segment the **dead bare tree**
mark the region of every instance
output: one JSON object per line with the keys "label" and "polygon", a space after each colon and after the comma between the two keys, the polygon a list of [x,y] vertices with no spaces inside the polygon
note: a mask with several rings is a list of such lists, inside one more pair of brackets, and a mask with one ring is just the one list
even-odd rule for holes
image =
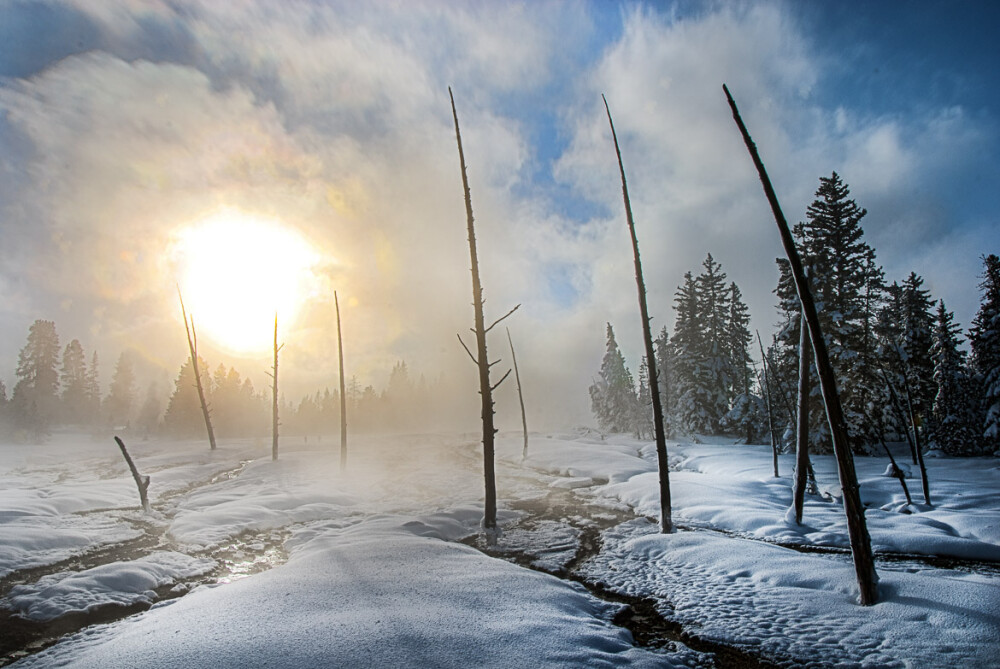
{"label": "dead bare tree", "polygon": [[191,317],[190,328],[179,286],[177,288],[183,315],[191,359],[192,369],[194,374],[196,386],[208,436],[211,450],[216,450],[216,441],[212,424],[210,412],[201,380],[198,363],[197,340],[193,316]]}
{"label": "dead bare tree", "polygon": [[150,508],[147,493],[150,482],[150,477],[141,475],[129,454],[122,440],[117,435],[113,438],[118,445],[130,470],[138,489],[141,504],[144,511],[149,512]]}
{"label": "dead bare tree", "polygon": [[804,498],[808,480],[809,460],[809,414],[810,368],[811,360],[807,324],[803,315],[800,326],[799,359],[798,399],[796,443],[796,462],[794,474],[793,497],[793,505],[796,523],[801,525],[803,516]]}
{"label": "dead bare tree", "polygon": [[929,482],[922,452],[922,447],[916,422],[915,416],[912,410],[912,404],[908,385],[904,375],[902,379],[904,386],[905,407],[908,419],[904,420],[902,415],[903,407],[894,385],[890,380],[884,368],[880,368],[881,375],[888,389],[898,420],[902,423],[908,423],[908,427],[904,427],[904,432],[908,442],[914,464],[918,466],[920,473],[923,497],[926,505],[930,506]]}
{"label": "dead bare tree", "polygon": [[343,350],[341,322],[338,296],[335,290],[335,303],[337,323],[338,348],[340,387],[340,434],[341,440],[340,463],[341,472],[346,469],[347,455],[347,426],[346,405]]}
{"label": "dead bare tree", "polygon": [[278,316],[275,312],[273,347],[273,367],[271,375],[273,381],[272,396],[272,460],[278,460],[279,436],[279,411],[278,378],[278,355],[280,350],[284,345],[279,346],[277,334],[278,328]]}
{"label": "dead bare tree", "polygon": [[672,532],[672,514],[669,481],[669,466],[667,454],[663,414],[660,396],[655,352],[652,338],[638,244],[620,149],[606,97],[602,95],[613,138],[622,184],[622,190],[627,223],[631,238],[642,328],[643,333],[649,386],[652,390],[651,397],[659,476],[659,486],[661,509],[660,528],[662,534]]}
{"label": "dead bare tree", "polygon": [[736,104],[727,87],[722,85],[734,118],[756,169],[777,224],[781,238],[793,275],[797,292],[806,320],[819,378],[837,462],[853,559],[859,588],[859,600],[862,605],[872,605],[878,601],[878,577],[875,569],[871,545],[859,492],[857,477],[835,376],[821,328],[816,306],[792,235],[757,149],[741,118]]}
{"label": "dead bare tree", "polygon": [[510,375],[510,369],[495,385],[490,382],[490,368],[500,360],[489,363],[487,352],[486,335],[494,327],[513,313],[520,305],[516,306],[489,326],[485,325],[483,292],[480,278],[471,195],[454,97],[450,87],[449,89],[457,142],[466,210],[468,238],[470,250],[474,315],[475,321],[476,355],[471,352],[459,335],[459,341],[478,368],[481,400],[481,414],[483,429],[485,500],[483,527],[488,541],[495,541],[497,536],[496,513],[495,451],[494,404],[491,393]]}
{"label": "dead bare tree", "polygon": [[521,383],[519,377],[519,373],[515,351],[513,346],[509,328],[505,328],[507,335],[510,348],[517,387],[519,401],[522,420],[523,440],[522,461],[527,457],[528,447],[528,434],[525,409]]}
{"label": "dead bare tree", "polygon": [[771,422],[772,410],[772,395],[770,381],[771,374],[770,372],[759,331],[756,332],[762,359],[762,364],[765,386],[766,400],[771,430],[771,444],[772,450],[773,472],[775,478],[779,478],[778,446],[778,442],[773,423]]}

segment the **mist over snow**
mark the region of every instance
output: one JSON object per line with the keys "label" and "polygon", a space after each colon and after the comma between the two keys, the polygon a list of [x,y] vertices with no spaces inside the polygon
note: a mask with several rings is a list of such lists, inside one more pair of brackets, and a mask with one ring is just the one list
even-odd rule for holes
{"label": "mist over snow", "polygon": [[[333,290],[340,296],[350,376],[382,388],[395,361],[406,360],[412,372],[474,382],[475,372],[454,337],[473,325],[464,205],[447,89],[455,93],[471,183],[488,321],[521,304],[511,321],[532,425],[590,423],[587,388],[601,360],[605,321],[612,321],[631,368],[638,369],[640,341],[632,262],[611,141],[600,95],[606,93],[621,142],[655,327],[672,326],[673,291],[710,251],[740,289],[763,336],[772,332],[779,243],[770,212],[721,92],[727,82],[761,151],[789,220],[801,220],[821,177],[837,170],[868,215],[862,224],[891,282],[915,270],[967,328],[977,305],[979,255],[998,249],[994,210],[998,147],[996,94],[986,92],[996,47],[976,26],[991,24],[992,5],[965,5],[960,16],[939,16],[938,4],[897,7],[839,10],[814,3],[563,3],[149,2],[64,0],[0,5],[0,377],[12,388],[17,354],[35,318],[54,320],[64,344],[74,337],[101,354],[106,376],[120,350],[138,350],[144,374],[171,383],[187,354],[175,292],[180,263],[175,250],[182,229],[227,207],[281,222],[302,235],[320,255],[304,308],[281,331],[285,391],[290,400],[337,383]],[[233,364],[263,388],[269,353],[236,353],[205,335],[200,352],[212,365]],[[507,349],[501,336],[489,344],[498,358]]]}

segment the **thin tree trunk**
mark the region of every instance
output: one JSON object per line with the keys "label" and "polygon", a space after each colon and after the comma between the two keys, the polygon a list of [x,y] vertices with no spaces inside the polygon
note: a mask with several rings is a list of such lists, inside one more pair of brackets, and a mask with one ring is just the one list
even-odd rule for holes
{"label": "thin tree trunk", "polygon": [[197,390],[209,440],[211,450],[216,450],[216,442],[209,409],[202,384],[198,365],[197,342],[193,315],[189,326],[186,311],[178,285],[178,294],[182,309],[182,314],[184,319],[192,365]]}
{"label": "thin tree trunk", "polygon": [[889,457],[893,472],[893,476],[899,480],[908,504],[912,504],[912,499],[907,486],[904,473],[898,466],[883,437],[880,437],[880,442],[887,456]]}
{"label": "thin tree trunk", "polygon": [[[771,395],[769,367],[760,336],[759,331],[756,331],[756,333],[762,357],[762,363],[767,400],[767,405],[771,407]],[[771,438],[773,469],[774,478],[779,478],[778,445],[772,422],[771,429]],[[768,409],[770,418],[770,408]]]}
{"label": "thin tree trunk", "polygon": [[822,333],[817,311],[793,237],[756,148],[740,116],[735,102],[724,84],[724,90],[734,118],[757,170],[777,224],[793,275],[799,299],[805,315],[818,372],[838,466],[850,541],[862,605],[872,605],[878,601],[878,577],[875,569],[870,538],[867,528],[844,416],[836,384],[836,379]]}
{"label": "thin tree trunk", "polygon": [[528,433],[526,419],[526,415],[523,397],[522,389],[519,377],[519,372],[517,364],[515,351],[513,345],[509,329],[505,327],[511,352],[513,365],[517,387],[522,420],[523,436],[523,440],[522,461],[527,457],[528,449]]}
{"label": "thin tree trunk", "polygon": [[341,471],[346,470],[347,456],[347,424],[343,351],[341,322],[337,292],[335,290],[335,302],[337,322],[338,344],[339,371],[340,379],[340,410],[341,414],[340,429],[341,444],[340,459],[340,465]]}
{"label": "thin tree trunk", "polygon": [[273,388],[272,393],[273,397],[272,406],[272,460],[278,460],[279,438],[279,411],[278,378],[278,355],[279,351],[283,346],[279,346],[277,337],[278,323],[277,313],[276,312],[274,324],[273,355]]}
{"label": "thin tree trunk", "polygon": [[766,413],[767,413],[768,425],[768,431],[772,448],[774,448],[775,440],[775,432],[772,408],[770,394],[766,387],[766,382],[762,377],[760,372],[755,369],[755,372],[757,377],[758,383],[764,396]]}
{"label": "thin tree trunk", "polygon": [[796,461],[793,494],[793,504],[795,512],[795,520],[798,525],[802,523],[804,500],[810,463],[809,458],[809,403],[810,381],[810,353],[807,326],[804,315],[801,320],[800,331],[799,359],[798,407],[796,445]]}
{"label": "thin tree trunk", "polygon": [[137,486],[143,511],[149,512],[150,508],[148,500],[147,492],[150,481],[150,476],[141,476],[127,450],[122,440],[116,435],[114,439],[118,445],[129,468]]}
{"label": "thin tree trunk", "polygon": [[647,366],[649,375],[648,384],[655,391],[650,393],[652,402],[654,427],[659,475],[659,486],[661,509],[660,529],[662,533],[672,532],[672,514],[669,481],[669,466],[666,448],[666,441],[655,354],[651,332],[639,251],[622,158],[609,107],[606,98],[602,95],[604,101],[613,139],[620,172],[626,217],[632,244],[635,271]]}
{"label": "thin tree trunk", "polygon": [[904,427],[904,434],[908,443],[912,459],[912,464],[918,465],[917,449],[909,431],[906,425],[909,421],[904,415],[904,409],[893,384],[890,381],[884,368],[880,368],[881,375],[889,391],[891,403],[897,420],[900,425]]}
{"label": "thin tree trunk", "polygon": [[485,324],[483,292],[480,279],[471,195],[454,98],[450,86],[449,93],[453,113],[466,209],[468,238],[470,250],[474,315],[475,320],[476,352],[475,356],[466,348],[478,368],[481,400],[481,415],[483,430],[485,499],[483,525],[488,541],[495,541],[497,537],[495,463],[495,439],[493,390],[505,380],[510,371],[493,386],[490,381],[490,364],[487,353],[486,333],[516,310],[517,306],[487,328]]}
{"label": "thin tree trunk", "polygon": [[926,505],[931,506],[928,478],[922,452],[922,446],[919,432],[912,406],[911,396],[908,383],[904,376],[904,396],[906,401],[906,405],[915,444],[915,449],[917,456],[917,461],[920,471],[923,497]]}

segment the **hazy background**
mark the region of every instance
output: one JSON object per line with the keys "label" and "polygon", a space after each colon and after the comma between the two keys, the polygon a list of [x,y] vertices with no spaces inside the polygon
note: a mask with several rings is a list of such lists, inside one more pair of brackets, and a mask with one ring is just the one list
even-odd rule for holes
{"label": "hazy background", "polygon": [[[454,338],[473,324],[464,207],[447,87],[455,90],[472,190],[488,321],[522,303],[510,320],[533,427],[590,423],[588,389],[604,350],[604,322],[611,321],[634,372],[641,347],[631,255],[614,155],[600,94],[607,94],[622,146],[655,327],[672,326],[673,290],[710,252],[742,290],[757,328],[771,335],[779,243],[774,223],[720,88],[728,83],[757,142],[790,222],[801,220],[821,177],[838,171],[868,215],[862,223],[890,282],[916,271],[966,328],[978,305],[979,254],[997,252],[998,104],[995,88],[997,6],[993,3],[689,2],[353,2],[0,0],[0,378],[12,389],[17,355],[35,318],[55,320],[63,348],[73,337],[101,355],[104,392],[120,350],[139,352],[140,392],[147,377],[171,385],[187,353],[174,286],[179,277],[178,231],[223,207],[283,221],[308,239],[320,255],[307,308],[282,327],[282,377],[288,399],[337,384],[333,289],[340,294],[349,374],[381,390],[395,361],[406,360],[412,376],[446,374],[475,393],[477,373]],[[262,390],[270,352],[241,356],[202,336],[200,353],[212,364],[234,365]],[[512,382],[500,394],[501,427],[519,425]],[[494,356],[507,350],[501,329],[489,342]]]}

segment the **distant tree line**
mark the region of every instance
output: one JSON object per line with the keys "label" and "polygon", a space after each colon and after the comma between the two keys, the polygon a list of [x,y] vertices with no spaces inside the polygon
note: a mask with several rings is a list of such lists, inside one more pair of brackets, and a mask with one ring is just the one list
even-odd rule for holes
{"label": "distant tree line", "polygon": [[[836,173],[822,178],[814,200],[793,233],[818,305],[824,337],[832,360],[854,450],[870,453],[884,440],[902,440],[915,428],[922,442],[954,456],[991,453],[1000,448],[1000,261],[995,254],[984,255],[980,307],[967,334],[969,353],[963,347],[963,333],[942,300],[934,300],[915,272],[900,282],[887,283],[872,247],[865,241],[861,222],[867,212],[851,199],[849,188]],[[687,273],[675,296],[675,328],[669,342],[665,328],[660,334],[657,352],[661,391],[672,432],[685,434],[734,433],[753,443],[767,435],[767,420],[760,377],[750,361],[749,316],[736,284],[727,285],[720,266],[709,255],[698,278]],[[778,258],[778,328],[766,350],[765,361],[772,390],[771,412],[786,445],[794,440],[801,310],[787,260]],[[638,384],[633,381],[608,324],[607,348],[598,377],[590,389],[593,412],[601,429],[647,435],[649,385],[641,363]],[[811,373],[810,450],[822,453],[832,448],[815,369]]]}
{"label": "distant tree line", "polygon": [[[134,351],[125,351],[118,357],[105,395],[101,389],[98,353],[88,356],[78,338],[61,349],[54,321],[38,319],[31,325],[25,346],[21,349],[15,373],[17,380],[9,397],[7,388],[0,380],[0,431],[18,440],[41,440],[55,428],[104,431],[185,438],[201,436],[205,430],[190,357],[181,365],[171,389],[153,381],[140,394],[134,367]],[[422,375],[414,382],[404,361],[399,361],[391,371],[387,388],[378,393],[372,385],[362,386],[354,376],[345,382],[346,402],[353,431],[429,429],[442,423],[451,410],[443,398],[443,376],[430,383]],[[249,377],[243,377],[235,368],[220,364],[209,374],[209,364],[199,356],[199,366],[214,425],[220,437],[266,436],[270,430],[270,390],[257,390]],[[283,434],[315,437],[340,430],[340,391],[327,388],[302,398],[297,404],[280,397]]]}

